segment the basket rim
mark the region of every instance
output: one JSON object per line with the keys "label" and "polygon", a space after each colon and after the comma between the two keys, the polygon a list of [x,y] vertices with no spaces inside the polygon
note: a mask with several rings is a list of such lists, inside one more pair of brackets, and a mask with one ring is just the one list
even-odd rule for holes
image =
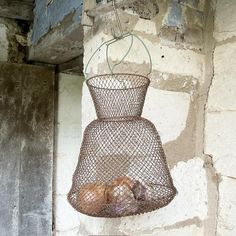
{"label": "basket rim", "polygon": [[[106,73],[108,74],[102,74],[90,77],[90,78],[86,80],[86,83],[88,87],[90,87],[103,90],[129,90],[136,89],[144,87],[148,87],[150,83],[150,79],[146,76],[138,74],[128,73],[116,73],[110,74]],[[113,75],[121,75],[125,76],[124,75],[140,77],[145,79],[146,81],[147,82],[142,85],[128,88],[106,88],[95,86],[90,83],[90,81],[100,77],[108,76],[112,76]]]}

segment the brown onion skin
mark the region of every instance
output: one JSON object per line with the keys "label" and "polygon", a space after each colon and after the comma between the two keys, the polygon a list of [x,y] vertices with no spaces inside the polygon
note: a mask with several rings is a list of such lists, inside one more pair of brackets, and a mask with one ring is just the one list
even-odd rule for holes
{"label": "brown onion skin", "polygon": [[127,199],[121,202],[117,202],[117,203],[111,206],[111,211],[112,215],[121,217],[124,216],[131,215],[135,214],[138,210],[138,205],[137,201],[133,198]]}
{"label": "brown onion skin", "polygon": [[[103,209],[106,204],[111,204],[111,212],[117,216],[123,216],[133,214],[136,212],[138,207],[136,199],[140,197],[133,195],[138,192],[137,190],[143,190],[140,186],[138,181],[132,181],[129,177],[123,176],[119,177],[112,181],[111,185],[107,185],[102,183],[98,183],[86,184],[81,187],[78,194],[78,204],[81,212],[85,214],[92,215],[99,214]],[[141,191],[141,195],[145,194]]]}
{"label": "brown onion skin", "polygon": [[147,197],[147,191],[146,187],[139,182],[140,181],[135,181],[134,185],[133,186],[132,191],[136,200],[141,201],[145,201]]}
{"label": "brown onion skin", "polygon": [[81,212],[82,212],[89,215],[95,215],[99,213],[107,202],[106,190],[107,186],[105,184],[101,184],[97,183],[98,184],[86,184],[81,187],[78,194],[78,203],[80,207]]}
{"label": "brown onion skin", "polygon": [[120,177],[118,177],[118,178],[112,181],[112,184],[113,186],[122,185],[124,184],[125,185],[131,189],[132,188],[134,184],[133,180],[128,177],[124,176]]}
{"label": "brown onion skin", "polygon": [[126,177],[120,177],[112,181],[111,186],[110,184],[107,188],[106,194],[107,196],[107,200],[109,204],[112,204],[123,201],[124,200],[128,197],[133,197],[133,193],[131,191],[132,185],[133,187],[133,182],[130,178]]}

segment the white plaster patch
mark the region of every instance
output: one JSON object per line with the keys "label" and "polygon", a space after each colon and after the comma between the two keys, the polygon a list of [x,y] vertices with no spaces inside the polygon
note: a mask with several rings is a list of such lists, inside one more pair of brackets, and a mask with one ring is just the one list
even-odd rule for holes
{"label": "white plaster patch", "polygon": [[209,92],[208,109],[209,111],[236,110],[236,101],[235,97],[236,85],[236,81],[235,77],[236,73],[236,43],[228,43],[215,48],[214,59],[215,75]]}
{"label": "white plaster patch", "polygon": [[236,88],[236,79],[232,77],[227,74],[223,75],[221,76],[223,77],[217,78],[215,77],[213,80],[212,85],[209,92],[209,96],[207,108],[209,112],[219,111],[223,111],[232,110],[236,111],[236,101],[235,97],[236,93],[235,94]]}
{"label": "white plaster patch", "polygon": [[67,231],[72,229],[79,226],[79,215],[77,211],[76,211],[72,208],[67,200],[67,197],[65,196],[56,195],[55,204],[56,202],[55,208],[56,226],[57,231]]}
{"label": "white plaster patch", "polygon": [[[143,41],[146,45],[151,55],[153,67],[153,69],[162,72],[177,74],[185,76],[192,76],[196,78],[201,79],[202,75],[203,65],[203,61],[204,57],[200,54],[199,54],[187,49],[177,49],[162,45],[158,43],[154,43],[146,39],[142,38]],[[139,64],[148,64],[150,63],[148,55],[146,51],[141,42],[134,38],[134,42],[130,52],[124,61]],[[120,60],[127,51],[130,44],[131,39],[129,37],[110,46],[109,55],[112,60]],[[143,71],[140,67],[141,71],[139,73],[146,75],[149,71]]]}
{"label": "white plaster patch", "polygon": [[79,147],[75,155],[68,155],[64,156],[60,155],[57,155],[56,168],[55,174],[56,176],[56,184],[55,182],[56,193],[62,195],[66,195],[70,190],[72,183],[72,176],[76,168],[78,161],[78,157],[77,153],[79,153]]}
{"label": "white plaster patch", "polygon": [[[64,74],[60,74],[59,79],[59,111],[61,110],[58,115],[58,119],[59,123],[63,120],[63,123],[71,123],[71,119],[73,122],[81,119],[81,112],[79,111],[81,100],[81,86],[83,81],[83,77],[74,75]],[[79,112],[75,112],[71,115],[71,111],[74,111],[75,108],[77,108]]]}
{"label": "white plaster patch", "polygon": [[186,127],[186,123],[189,111],[190,101],[190,95],[186,93],[166,91],[153,88],[149,87],[147,94],[142,117],[143,116],[153,122],[157,129],[161,137],[163,143],[165,143],[176,139]]}
{"label": "white plaster patch", "polygon": [[219,0],[218,2],[217,0],[215,19],[215,31],[214,35],[217,41],[221,41],[231,37],[236,36],[236,13],[235,15],[236,9],[236,1],[234,0]]}
{"label": "white plaster patch", "polygon": [[235,42],[233,43],[229,43],[218,46],[215,48],[214,57],[214,74],[219,76],[223,74],[223,73],[227,73],[230,75],[235,74],[236,70],[236,67],[234,66],[236,62],[236,55],[235,57],[236,49],[236,44]]}
{"label": "white plaster patch", "polygon": [[[150,230],[150,232],[148,233],[143,233],[142,236],[203,236],[204,234],[204,229],[203,227],[199,227],[195,225],[191,225],[189,226],[184,227],[168,230],[161,230],[163,229],[157,230]],[[137,234],[129,234],[132,236],[137,236]]]}
{"label": "white plaster patch", "polygon": [[236,224],[235,226],[236,218],[236,197],[235,199],[236,193],[236,180],[225,177],[223,177],[222,180],[219,185],[219,206],[218,225],[217,229],[218,235],[227,236],[235,236],[236,234]]}
{"label": "white plaster patch", "polygon": [[59,79],[59,88],[58,111],[57,140],[57,150],[56,154],[57,160],[56,165],[56,194],[67,194],[70,189],[72,182],[72,176],[75,170],[79,155],[81,136],[81,96],[82,78],[77,76],[62,74],[60,74]]}
{"label": "white plaster patch", "polygon": [[82,84],[83,78],[78,76],[65,74],[60,74],[59,77],[58,114],[57,127],[57,134],[56,145],[57,149],[55,154],[57,158],[56,163],[56,199],[55,203],[56,223],[56,230],[64,231],[57,235],[63,235],[63,232],[71,229],[79,225],[78,214],[67,202],[66,195],[69,191],[72,184],[72,176],[75,170],[78,160],[81,138],[81,112]]}
{"label": "white plaster patch", "polygon": [[[101,46],[101,44],[108,40],[112,38],[112,37],[105,34],[101,32],[101,33],[98,34],[93,36],[90,40],[85,42],[84,45],[84,55],[84,69],[86,73],[87,74],[92,75],[96,75],[98,72],[98,68],[100,63],[102,63],[106,61],[106,45],[103,46],[94,56],[91,60],[89,63],[89,61],[94,52]],[[109,73],[109,69],[108,66],[104,68],[102,68],[104,71],[104,73]],[[86,69],[87,66],[87,71]]]}
{"label": "white plaster patch", "polygon": [[2,24],[0,24],[0,61],[8,61],[8,51],[9,43],[7,37],[7,29],[6,25]]}
{"label": "white plaster patch", "polygon": [[174,184],[178,190],[178,194],[172,202],[167,206],[156,211],[138,216],[129,217],[122,219],[120,227],[120,232],[127,234],[141,234],[147,230],[159,229],[161,232],[163,227],[170,226],[175,224],[189,219],[198,218],[202,220],[206,219],[207,215],[207,203],[208,199],[207,190],[207,178],[205,169],[203,167],[203,160],[199,158],[195,158],[186,162],[180,162],[170,171],[174,181]]}
{"label": "white plaster patch", "polygon": [[65,231],[57,231],[55,234],[55,236],[83,236],[79,234],[79,229],[77,226],[76,228],[71,230]]}
{"label": "white plaster patch", "polygon": [[236,111],[234,112],[228,112],[208,113],[206,117],[205,134],[205,153],[212,155],[214,163],[214,167],[216,168],[217,172],[223,175],[228,176],[236,177],[236,154],[235,150],[236,144]]}
{"label": "white plaster patch", "polygon": [[58,135],[57,144],[57,151],[58,155],[63,156],[74,156],[75,154],[78,155],[79,153],[80,144],[81,140],[81,124],[79,123],[74,123],[76,124],[70,123],[72,124],[62,124],[58,126],[58,130],[57,135]]}
{"label": "white plaster patch", "polygon": [[134,28],[134,31],[137,31],[142,32],[148,34],[156,35],[157,33],[156,29],[156,25],[155,22],[151,21],[152,20],[147,20],[140,18],[139,19],[137,23]]}
{"label": "white plaster patch", "polygon": [[80,222],[81,228],[80,226],[79,236],[96,235],[109,235],[114,234],[114,229],[110,231],[105,229],[106,224],[112,225],[117,222],[117,223],[121,220],[117,219],[99,218],[90,217],[82,214],[80,214]]}
{"label": "white plaster patch", "polygon": [[82,120],[82,132],[84,132],[84,130],[89,123],[95,119],[97,119],[97,118],[94,105],[90,94],[88,88],[85,82],[83,85],[82,108],[82,115],[83,113]]}
{"label": "white plaster patch", "polygon": [[[162,45],[158,43],[154,43],[150,41],[139,36],[143,41],[146,45],[151,54],[153,69],[162,72],[177,74],[185,76],[192,76],[196,78],[201,79],[202,75],[204,56],[202,55],[187,49],[177,49]],[[149,58],[147,52],[140,41],[134,37],[133,45],[129,53],[125,59],[123,63],[127,62],[132,63],[143,65],[144,64],[150,64]],[[108,53],[109,59],[113,61],[117,61],[121,60],[128,50],[130,46],[132,38],[128,37],[124,39],[119,41],[114,44],[110,45]],[[112,38],[103,33],[99,33],[91,39],[85,43],[85,57],[84,61],[86,66],[90,57],[101,44],[105,41]],[[99,64],[106,62],[106,46],[103,46],[101,49],[91,61],[88,67],[87,72],[90,74],[97,74],[98,70]],[[110,73],[108,66],[103,66],[103,68],[99,68],[100,73]],[[146,75],[149,71],[144,71],[141,67],[134,72]],[[116,68],[115,72],[121,72],[122,64]],[[132,71],[128,71],[126,72],[132,73]]]}
{"label": "white plaster patch", "polygon": [[79,150],[81,138],[81,119],[82,121],[81,112],[81,105],[82,93],[81,95],[83,78],[78,76],[62,74],[60,74],[59,83],[59,88],[58,111],[58,122],[57,137],[58,135],[57,142],[57,153],[61,156],[72,156],[79,153]]}

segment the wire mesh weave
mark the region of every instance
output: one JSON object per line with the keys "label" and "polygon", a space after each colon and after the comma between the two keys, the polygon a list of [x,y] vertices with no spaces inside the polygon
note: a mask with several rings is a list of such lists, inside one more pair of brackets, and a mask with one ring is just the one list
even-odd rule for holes
{"label": "wire mesh weave", "polygon": [[98,75],[86,81],[93,99],[98,119],[91,122],[85,129],[78,165],[73,176],[73,183],[68,196],[69,203],[78,211],[91,216],[102,217],[119,217],[145,213],[162,207],[168,204],[174,197],[176,193],[169,171],[159,135],[154,125],[149,121],[141,117],[142,111],[147,89],[150,82],[148,78],[139,75],[129,74]]}

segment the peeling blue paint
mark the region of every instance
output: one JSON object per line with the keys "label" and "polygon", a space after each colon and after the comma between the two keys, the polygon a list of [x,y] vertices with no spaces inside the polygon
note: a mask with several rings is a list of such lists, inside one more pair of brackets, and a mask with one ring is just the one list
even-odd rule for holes
{"label": "peeling blue paint", "polygon": [[82,10],[83,0],[54,0],[51,4],[47,6],[46,1],[47,0],[35,0],[35,7],[34,11],[35,17],[33,26],[33,30],[32,39],[31,37],[32,44],[36,44],[42,36],[49,32],[50,28],[51,29],[61,22],[68,15],[72,13],[74,13],[73,17],[73,21],[76,22],[80,23],[81,21]]}
{"label": "peeling blue paint", "polygon": [[182,28],[183,26],[182,8],[182,6],[177,2],[172,1],[169,6],[168,14],[166,20],[166,25],[171,27],[175,27]]}
{"label": "peeling blue paint", "polygon": [[197,8],[199,4],[199,0],[179,0],[179,3],[189,5],[190,7]]}

